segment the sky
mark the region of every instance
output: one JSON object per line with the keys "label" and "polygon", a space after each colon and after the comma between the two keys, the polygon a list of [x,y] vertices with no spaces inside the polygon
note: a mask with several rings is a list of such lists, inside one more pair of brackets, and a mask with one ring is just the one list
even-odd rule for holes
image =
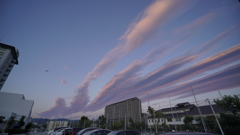
{"label": "sky", "polygon": [[142,111],[146,112],[149,100],[151,106],[155,109],[170,107],[169,98],[173,106],[181,102],[187,102],[194,103],[193,91],[200,106],[206,104],[206,98],[212,100],[218,98],[222,95],[240,95],[240,4],[238,0],[130,0],[106,0],[98,1],[90,0],[56,1],[38,0],[34,1],[0,0],[0,42],[16,47],[19,51],[19,64],[15,65],[1,91],[6,92],[24,94],[27,100],[34,100],[34,104],[31,117],[36,118],[59,118],[78,119],[84,115],[90,118],[96,118],[104,113],[104,109],[107,105],[134,97],[139,98],[142,102]]}

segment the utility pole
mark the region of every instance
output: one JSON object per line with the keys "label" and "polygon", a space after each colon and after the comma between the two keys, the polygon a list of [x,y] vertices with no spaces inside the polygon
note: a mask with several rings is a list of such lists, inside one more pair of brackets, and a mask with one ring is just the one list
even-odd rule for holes
{"label": "utility pole", "polygon": [[193,90],[192,85],[191,87],[193,94],[196,104],[196,105],[198,109],[198,111],[200,115],[201,119],[205,132],[206,134],[207,132],[205,122],[203,118],[202,114],[198,106],[197,102],[194,91]]}
{"label": "utility pole", "polygon": [[126,112],[125,115],[125,125],[124,129],[126,130]]}
{"label": "utility pole", "polygon": [[222,134],[223,135],[224,135],[224,133],[218,120],[214,110],[208,98],[205,100],[207,100],[212,110],[216,120],[218,124],[220,130]]}
{"label": "utility pole", "polygon": [[158,134],[156,123],[155,117],[155,110],[153,108],[154,118],[154,122],[152,122],[156,124],[153,125],[155,125],[156,134],[157,132]]}
{"label": "utility pole", "polygon": [[221,98],[222,98],[222,96],[219,90],[218,91]]}
{"label": "utility pole", "polygon": [[169,95],[169,99],[171,110],[174,123],[175,129],[177,132],[175,120],[173,113],[172,107],[171,104],[170,97]]}
{"label": "utility pole", "polygon": [[[177,116],[178,120],[179,118],[178,113],[176,109],[176,106],[175,108],[175,109]],[[178,125],[180,125],[180,129],[182,132],[181,124]],[[180,118],[180,120],[181,120],[181,119]]]}

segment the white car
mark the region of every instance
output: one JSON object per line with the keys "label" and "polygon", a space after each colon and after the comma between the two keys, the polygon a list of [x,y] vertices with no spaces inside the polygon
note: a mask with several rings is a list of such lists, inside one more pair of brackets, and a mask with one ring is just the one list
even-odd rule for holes
{"label": "white car", "polygon": [[92,130],[99,129],[99,128],[94,127],[96,128],[92,127],[90,128],[85,128],[78,132],[77,135],[82,135],[87,132]]}
{"label": "white car", "polygon": [[47,134],[48,135],[49,135],[55,131],[53,130],[49,130]]}
{"label": "white car", "polygon": [[59,129],[49,135],[57,135],[58,132],[64,129],[65,128],[60,128],[62,129]]}
{"label": "white car", "polygon": [[62,128],[61,130],[57,130],[59,131],[54,134],[55,135],[62,135],[64,130],[67,129],[72,129],[70,128]]}

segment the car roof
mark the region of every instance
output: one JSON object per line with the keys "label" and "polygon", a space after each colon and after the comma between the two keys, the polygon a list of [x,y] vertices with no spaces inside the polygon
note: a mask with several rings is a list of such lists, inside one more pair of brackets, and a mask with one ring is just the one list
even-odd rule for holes
{"label": "car roof", "polygon": [[92,130],[83,134],[83,135],[86,134],[90,134],[95,132],[104,130],[112,132],[110,131],[112,130],[104,129],[94,129],[96,130]]}

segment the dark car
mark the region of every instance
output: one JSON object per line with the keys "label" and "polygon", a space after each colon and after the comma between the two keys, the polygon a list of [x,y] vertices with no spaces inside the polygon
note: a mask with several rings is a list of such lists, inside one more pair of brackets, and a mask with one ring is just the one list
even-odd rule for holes
{"label": "dark car", "polygon": [[83,135],[83,134],[92,130],[100,129],[96,127],[91,127],[89,128],[85,128],[81,130],[76,134],[79,135]]}
{"label": "dark car", "polygon": [[97,130],[92,130],[85,133],[82,135],[106,135],[110,133],[111,131],[112,130],[104,129],[95,129]]}
{"label": "dark car", "polygon": [[132,130],[123,130],[121,131],[113,131],[108,134],[109,135],[141,135],[138,131]]}
{"label": "dark car", "polygon": [[70,128],[72,129],[68,129],[64,130],[62,135],[75,135],[80,131],[85,128]]}

